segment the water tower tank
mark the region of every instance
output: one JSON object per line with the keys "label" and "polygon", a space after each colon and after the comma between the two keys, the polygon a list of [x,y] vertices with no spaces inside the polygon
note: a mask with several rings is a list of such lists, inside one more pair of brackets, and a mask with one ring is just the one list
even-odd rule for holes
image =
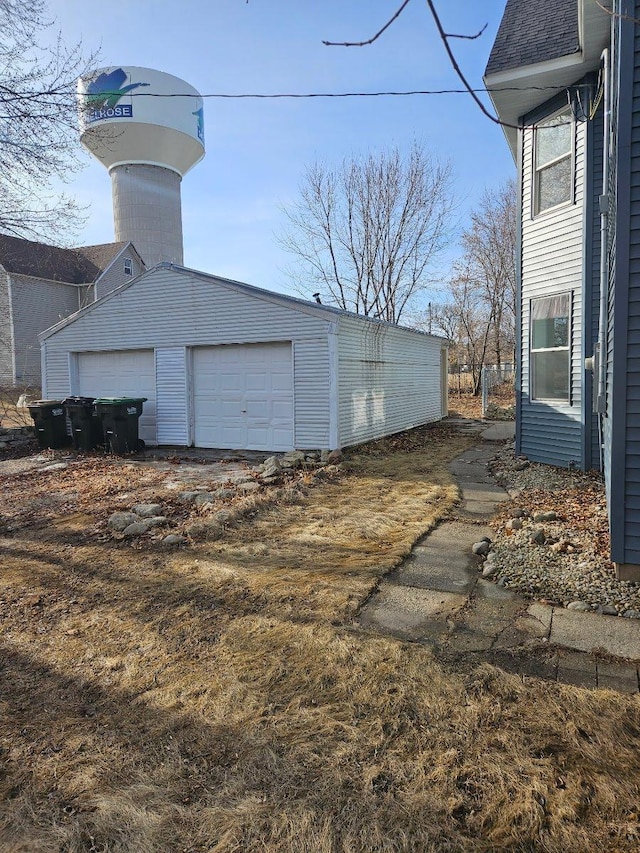
{"label": "water tower tank", "polygon": [[203,101],[200,95],[193,87],[173,75],[142,67],[116,66],[97,70],[79,80],[78,91],[82,144],[108,169],[112,182],[115,236],[116,241],[132,241],[148,268],[164,260],[183,265],[183,245],[180,188],[182,178],[204,155]]}

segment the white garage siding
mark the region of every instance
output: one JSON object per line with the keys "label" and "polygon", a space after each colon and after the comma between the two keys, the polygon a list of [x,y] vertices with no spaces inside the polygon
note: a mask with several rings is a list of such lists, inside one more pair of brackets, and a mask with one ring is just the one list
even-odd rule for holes
{"label": "white garage siding", "polygon": [[156,444],[156,392],[154,350],[140,350],[107,352],[86,352],[77,354],[77,385],[73,393],[81,396],[92,397],[147,397],[146,401],[143,405],[143,411],[138,424],[139,437],[149,444]]}
{"label": "white garage siding", "polygon": [[340,332],[338,338],[339,382],[339,442],[342,448],[437,420],[442,417],[441,350],[444,342],[439,339],[384,324],[364,323],[354,318],[340,319]]}
{"label": "white garage siding", "polygon": [[[74,352],[139,348],[152,348],[162,352],[174,351],[172,357],[156,356],[156,380],[160,413],[158,443],[189,444],[183,417],[188,418],[191,405],[188,377],[189,352],[198,348],[229,344],[245,344],[289,341],[294,350],[294,402],[295,424],[294,446],[301,449],[328,448],[328,414],[329,384],[327,332],[335,321],[333,313],[326,316],[295,303],[290,307],[276,296],[254,288],[179,269],[160,268],[146,274],[131,285],[113,293],[88,308],[43,341],[43,361],[46,365],[46,394],[53,397],[72,393],[68,355]],[[184,371],[175,360],[179,349],[187,355]],[[166,413],[175,421],[163,435]]]}
{"label": "white garage siding", "polygon": [[[41,335],[47,397],[80,393],[72,365],[85,352],[107,354],[132,349],[153,351],[158,411],[157,439],[160,443],[233,445],[266,449],[317,449],[347,446],[439,419],[443,415],[441,389],[441,339],[362,318],[179,267],[157,267]],[[247,392],[246,382],[263,383],[264,398],[251,401],[254,413],[246,423],[230,424],[237,400],[216,398],[227,407],[229,416],[221,437],[219,420],[214,423],[216,387],[201,382],[203,371],[215,375],[220,351],[245,359],[243,368],[235,367],[236,391]],[[251,361],[248,354],[260,352],[287,351],[287,375],[293,379],[292,388],[274,388],[272,381],[279,382],[284,372],[273,365],[265,371],[266,358]],[[285,392],[274,413],[275,390]]]}
{"label": "white garage siding", "polygon": [[186,446],[190,444],[190,413],[188,387],[188,350],[184,347],[162,348],[155,350],[156,368],[156,402],[157,422],[156,427],[157,441],[158,445],[173,445]]}

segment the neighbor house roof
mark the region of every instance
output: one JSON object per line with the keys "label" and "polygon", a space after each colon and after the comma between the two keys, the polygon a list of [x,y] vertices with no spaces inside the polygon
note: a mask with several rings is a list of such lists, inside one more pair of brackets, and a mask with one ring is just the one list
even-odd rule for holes
{"label": "neighbor house roof", "polygon": [[120,242],[73,248],[62,248],[38,242],[26,240],[8,235],[0,234],[0,265],[10,273],[75,284],[90,284],[96,280],[128,243]]}
{"label": "neighbor house roof", "polygon": [[485,74],[490,75],[520,67],[536,64],[577,53],[580,49],[578,22],[578,0],[507,0],[505,11],[488,62]]}

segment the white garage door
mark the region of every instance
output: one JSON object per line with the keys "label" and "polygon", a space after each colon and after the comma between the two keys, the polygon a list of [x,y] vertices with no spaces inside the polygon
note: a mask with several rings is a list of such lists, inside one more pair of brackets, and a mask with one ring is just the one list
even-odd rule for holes
{"label": "white garage door", "polygon": [[132,350],[130,351],[88,352],[78,354],[79,396],[114,397],[127,396],[148,398],[143,407],[143,413],[139,422],[139,435],[146,443],[156,444],[156,406],[154,350]]}
{"label": "white garage door", "polygon": [[196,446],[229,449],[248,449],[282,451],[293,449],[294,436],[293,419],[293,382],[291,345],[287,343],[264,343],[266,344],[229,345],[193,349],[193,396]]}

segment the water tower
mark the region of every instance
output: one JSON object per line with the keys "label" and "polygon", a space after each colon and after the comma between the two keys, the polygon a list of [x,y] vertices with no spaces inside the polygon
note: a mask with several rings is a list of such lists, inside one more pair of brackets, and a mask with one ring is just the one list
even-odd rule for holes
{"label": "water tower", "polygon": [[184,81],[172,75],[147,68],[117,66],[98,70],[78,80],[78,93],[82,144],[108,169],[112,182],[115,241],[132,241],[148,268],[163,261],[183,264],[183,245],[180,189],[182,176],[204,157],[203,101],[198,92]]}

